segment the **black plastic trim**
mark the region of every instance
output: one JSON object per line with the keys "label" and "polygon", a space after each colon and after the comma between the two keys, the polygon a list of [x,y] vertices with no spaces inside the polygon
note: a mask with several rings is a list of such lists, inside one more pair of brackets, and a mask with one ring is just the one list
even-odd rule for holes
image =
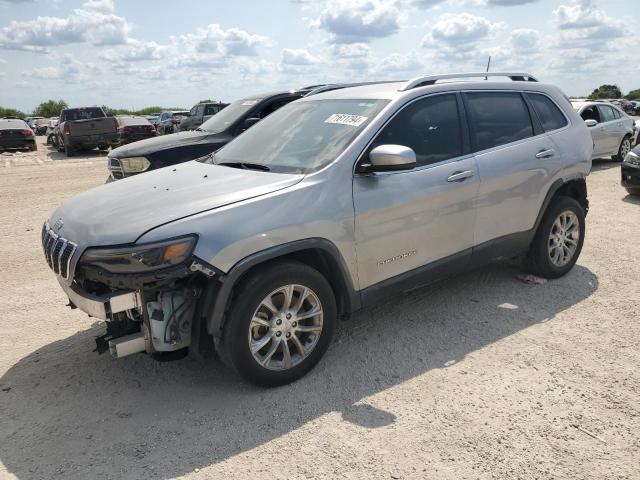
{"label": "black plastic trim", "polygon": [[333,258],[338,266],[346,289],[345,308],[345,313],[350,313],[361,308],[361,301],[359,293],[354,289],[352,280],[344,260],[337,247],[330,241],[320,238],[311,238],[292,242],[277,246],[252,254],[234,265],[227,274],[217,279],[221,282],[219,290],[216,292],[215,301],[207,314],[207,330],[213,336],[219,338],[222,332],[225,311],[234,287],[245,273],[250,269],[258,265],[302,250],[315,249],[323,250]]}

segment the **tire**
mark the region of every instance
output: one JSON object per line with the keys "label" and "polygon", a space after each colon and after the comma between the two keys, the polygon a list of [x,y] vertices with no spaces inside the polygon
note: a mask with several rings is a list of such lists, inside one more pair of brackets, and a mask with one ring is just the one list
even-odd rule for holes
{"label": "tire", "polygon": [[[235,289],[221,341],[218,345],[220,358],[248,382],[265,387],[273,387],[293,382],[306,374],[317,364],[327,350],[334,332],[337,316],[336,301],[331,287],[325,278],[316,270],[299,262],[288,261],[273,263],[255,270]],[[284,309],[286,287],[293,287],[290,294],[289,310]],[[263,302],[268,298],[279,312],[275,313],[267,308]],[[317,311],[319,305],[321,311],[297,322],[297,315],[309,314]],[[303,290],[307,292],[302,305],[298,306]],[[285,346],[289,356],[290,367],[286,367]],[[250,346],[251,341],[254,346],[254,354]],[[298,330],[307,328],[306,333]],[[257,324],[254,319],[258,319],[261,323]],[[314,329],[313,334],[307,329]]]}
{"label": "tire", "polygon": [[640,196],[640,188],[627,187],[626,189],[629,195]]}
{"label": "tire", "polygon": [[612,156],[612,160],[622,162],[627,154],[631,149],[632,147],[631,143],[632,141],[630,136],[626,136],[622,141],[619,147],[617,154]]}
{"label": "tire", "polygon": [[[583,245],[585,234],[585,213],[583,207],[573,198],[561,196],[549,205],[537,230],[527,256],[527,265],[531,272],[538,276],[551,279],[560,277],[569,272],[576,262],[580,254]],[[557,228],[562,224],[561,215],[565,215],[566,225],[577,224],[577,240],[575,231],[569,226],[566,231],[574,233],[565,234]],[[552,245],[563,245],[567,248],[557,247]],[[567,220],[567,216],[571,218],[571,223]],[[571,251],[572,246],[576,247]]]}
{"label": "tire", "polygon": [[63,145],[64,151],[67,157],[72,157],[74,154],[75,153],[73,147],[69,145]]}

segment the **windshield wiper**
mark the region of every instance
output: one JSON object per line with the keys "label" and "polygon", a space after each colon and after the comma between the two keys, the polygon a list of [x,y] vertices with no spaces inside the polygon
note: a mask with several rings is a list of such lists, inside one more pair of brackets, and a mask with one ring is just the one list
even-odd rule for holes
{"label": "windshield wiper", "polygon": [[227,166],[233,168],[245,169],[249,170],[270,171],[269,167],[265,165],[245,162],[223,162],[215,165]]}

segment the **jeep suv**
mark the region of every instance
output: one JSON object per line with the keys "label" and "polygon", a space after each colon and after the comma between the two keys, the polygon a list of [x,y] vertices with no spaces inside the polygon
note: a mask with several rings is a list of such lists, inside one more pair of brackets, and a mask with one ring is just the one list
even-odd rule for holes
{"label": "jeep suv", "polygon": [[109,349],[116,357],[144,351],[156,355],[188,348],[196,356],[215,347],[220,357],[250,382],[269,387],[290,382],[307,373],[326,352],[338,319],[400,291],[437,280],[504,257],[523,256],[531,272],[549,278],[561,277],[574,266],[583,245],[588,204],[585,179],[591,169],[592,143],[588,128],[559,88],[539,83],[528,74],[501,74],[512,81],[494,81],[495,73],[425,76],[408,82],[379,84],[325,92],[287,104],[208,157],[95,188],[62,204],[45,223],[41,234],[46,258],[73,307],[106,321],[107,332],[98,342],[98,351]]}

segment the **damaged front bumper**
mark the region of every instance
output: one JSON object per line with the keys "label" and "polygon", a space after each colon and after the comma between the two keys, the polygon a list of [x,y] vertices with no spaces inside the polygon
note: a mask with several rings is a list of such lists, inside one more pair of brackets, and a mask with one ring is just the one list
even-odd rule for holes
{"label": "damaged front bumper", "polygon": [[61,278],[57,276],[60,286],[68,297],[72,308],[78,308],[92,317],[104,320],[111,320],[115,314],[135,309],[141,309],[143,305],[142,297],[139,291],[131,291],[113,292],[109,294],[99,295],[94,295],[82,290],[75,284],[68,284]]}

